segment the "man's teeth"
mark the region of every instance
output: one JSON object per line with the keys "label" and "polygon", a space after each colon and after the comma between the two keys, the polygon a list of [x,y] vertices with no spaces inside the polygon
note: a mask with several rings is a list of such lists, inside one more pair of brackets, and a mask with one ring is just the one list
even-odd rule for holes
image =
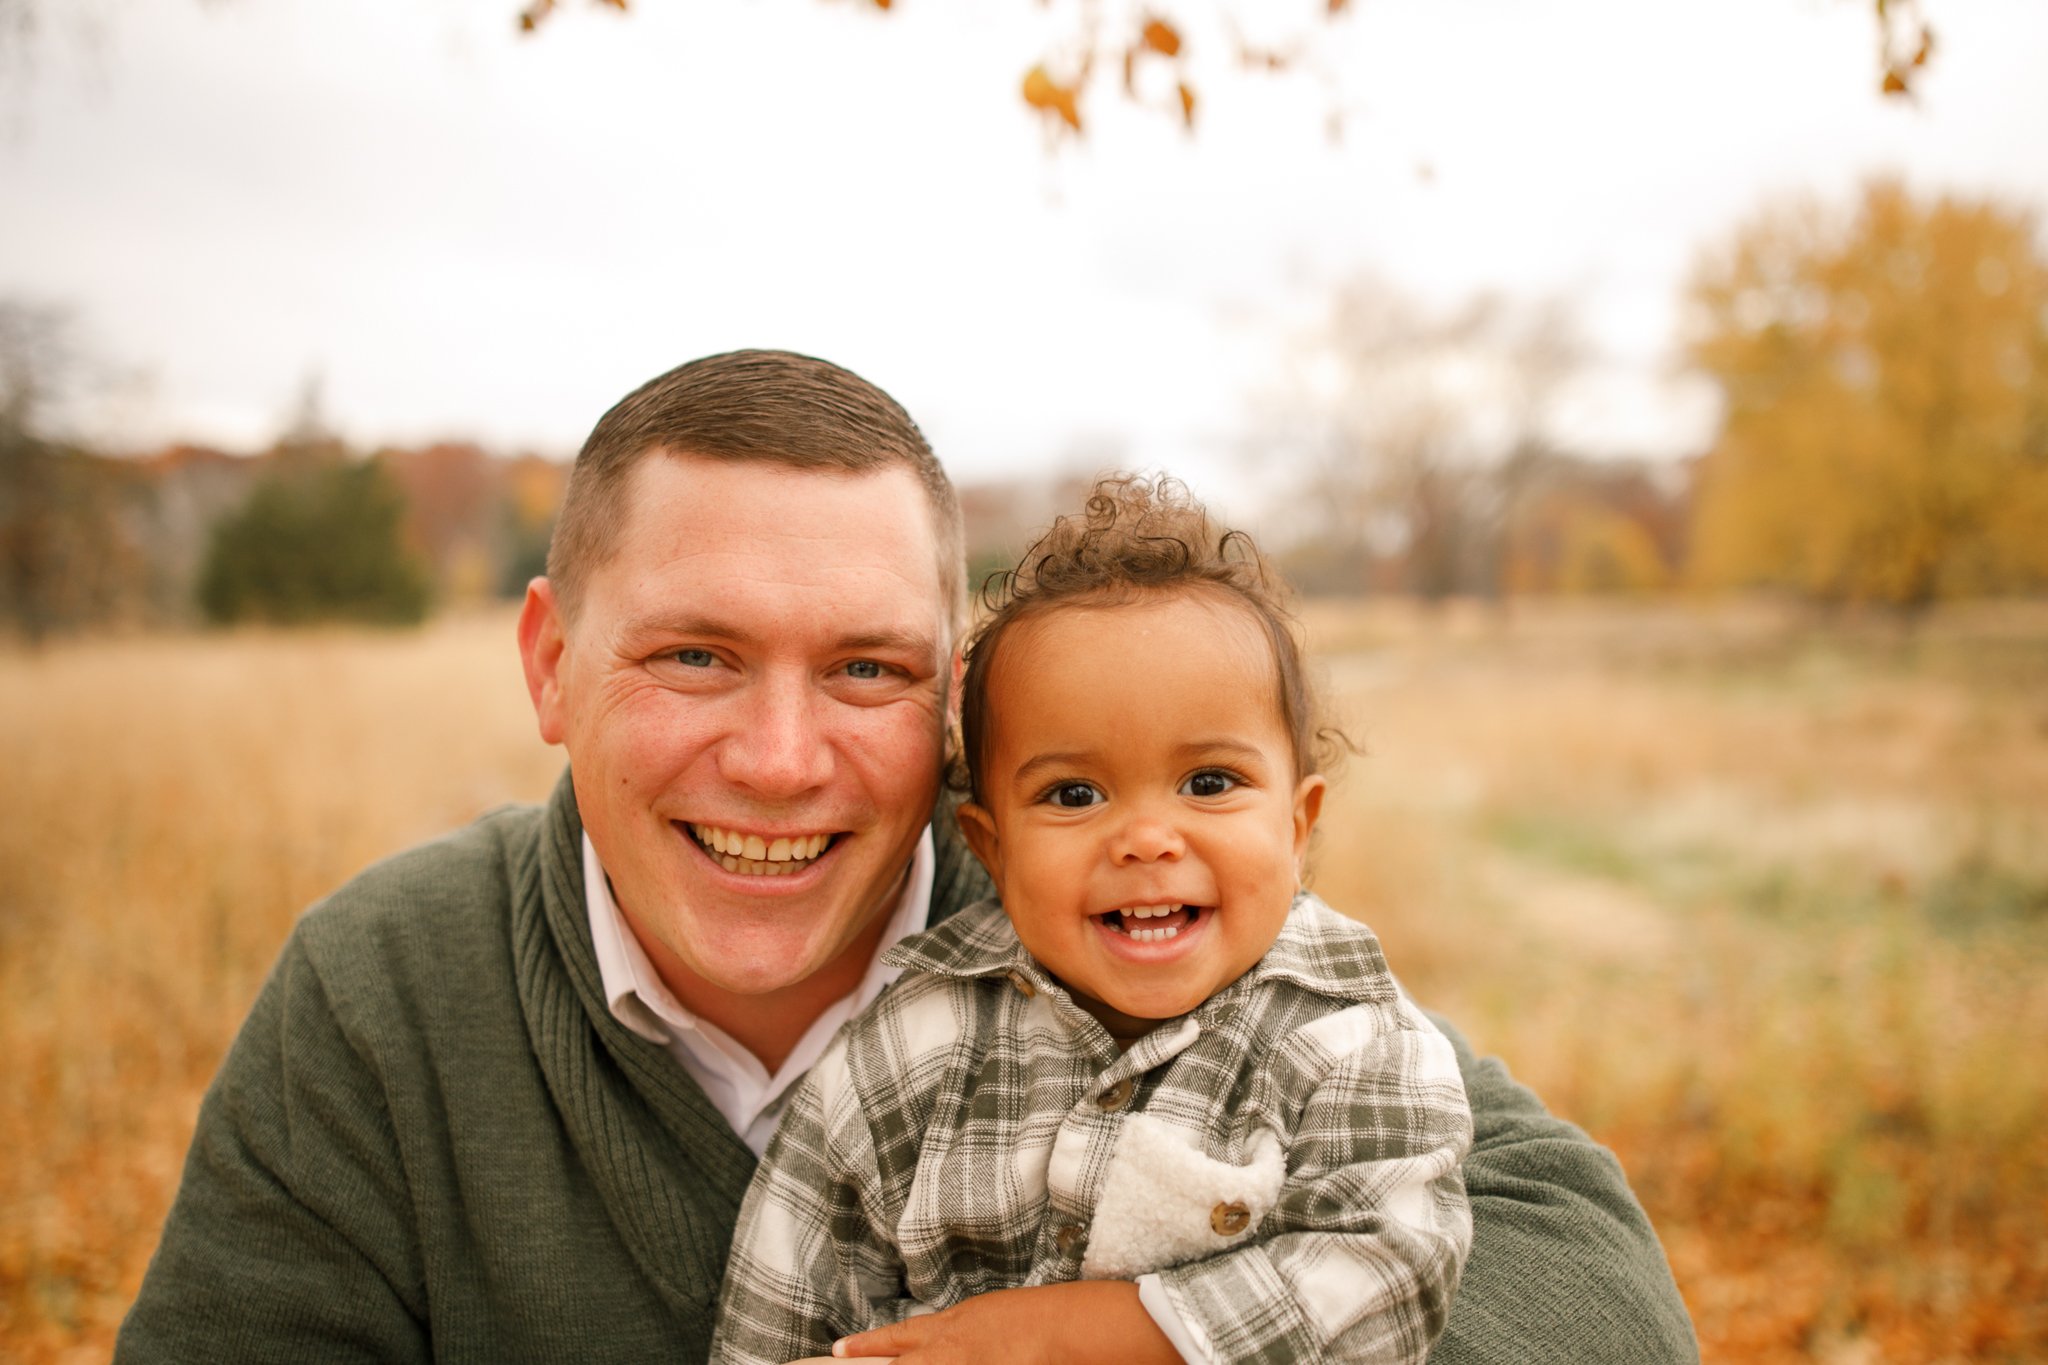
{"label": "man's teeth", "polygon": [[800,870],[803,864],[816,857],[830,844],[833,836],[824,833],[768,839],[756,834],[748,834],[705,825],[689,825],[690,832],[699,843],[717,856],[717,861],[730,872],[774,876]]}

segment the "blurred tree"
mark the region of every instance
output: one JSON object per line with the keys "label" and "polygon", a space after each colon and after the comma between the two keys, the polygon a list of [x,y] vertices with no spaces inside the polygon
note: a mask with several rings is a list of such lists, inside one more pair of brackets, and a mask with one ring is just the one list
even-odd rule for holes
{"label": "blurred tree", "polygon": [[143,570],[124,512],[135,482],[119,463],[95,458],[48,437],[43,429],[46,413],[74,368],[67,318],[60,311],[14,300],[0,300],[0,622],[35,644],[55,632],[103,622],[141,601]]}
{"label": "blurred tree", "polygon": [[558,508],[566,485],[568,467],[560,462],[529,454],[513,458],[504,468],[504,492],[500,506],[501,560],[498,595],[515,599],[522,596],[530,579],[546,573],[546,560]]}
{"label": "blurred tree", "polygon": [[1708,585],[1777,584],[1825,602],[1875,602],[1915,611],[1940,597],[2048,586],[2048,272],[2031,215],[1987,202],[1916,199],[1895,181],[1870,184],[1849,216],[1794,206],[1769,210],[1698,264],[1691,290],[1690,358],[1722,385],[1726,404],[1725,429],[1701,468],[1694,537],[1694,577]]}
{"label": "blurred tree", "polygon": [[1387,585],[1432,600],[1458,594],[1497,596],[1504,587],[1506,533],[1520,505],[1553,455],[1546,433],[1554,400],[1582,361],[1574,324],[1560,305],[1516,306],[1493,296],[1479,299],[1448,316],[1433,316],[1379,281],[1363,278],[1338,291],[1324,324],[1306,337],[1292,373],[1297,385],[1271,406],[1259,458],[1270,459],[1273,447],[1294,448],[1308,472],[1299,493],[1298,541],[1287,556],[1306,589],[1351,591]]}
{"label": "blurred tree", "polygon": [[254,619],[285,625],[335,620],[391,624],[414,624],[425,617],[429,595],[427,569],[403,539],[404,497],[380,462],[354,460],[322,452],[280,457],[276,468],[258,483],[240,509],[214,526],[199,583],[200,606],[208,618],[221,624]]}
{"label": "blurred tree", "polygon": [[502,467],[474,443],[442,442],[417,451],[386,450],[378,457],[403,494],[406,505],[405,540],[422,553],[440,601],[470,604],[496,594],[502,574],[498,543],[503,527]]}
{"label": "blurred tree", "polygon": [[1545,462],[1507,531],[1505,589],[1513,594],[1546,593],[1594,594],[1651,592],[1668,588],[1675,581],[1683,556],[1687,485],[1683,471],[1670,465],[1628,460],[1594,460],[1558,455]]}

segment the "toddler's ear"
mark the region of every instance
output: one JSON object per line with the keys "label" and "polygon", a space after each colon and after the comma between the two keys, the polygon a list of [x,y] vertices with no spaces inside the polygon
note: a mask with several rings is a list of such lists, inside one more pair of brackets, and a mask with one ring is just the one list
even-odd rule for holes
{"label": "toddler's ear", "polygon": [[970,848],[1000,889],[1001,881],[999,840],[992,815],[984,808],[968,800],[956,808],[956,820]]}
{"label": "toddler's ear", "polygon": [[1293,814],[1293,841],[1294,855],[1298,865],[1306,853],[1310,836],[1319,817],[1321,807],[1327,788],[1327,780],[1320,774],[1311,774],[1300,781],[1295,792]]}

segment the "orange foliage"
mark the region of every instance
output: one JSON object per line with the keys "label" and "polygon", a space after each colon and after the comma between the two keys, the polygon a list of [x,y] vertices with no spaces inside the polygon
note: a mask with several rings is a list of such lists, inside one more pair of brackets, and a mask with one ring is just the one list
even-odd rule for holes
{"label": "orange foliage", "polygon": [[1078,106],[1081,82],[1077,81],[1063,85],[1055,81],[1040,64],[1027,72],[1022,84],[1022,93],[1026,104],[1049,117],[1056,118],[1073,132],[1080,133],[1082,126]]}
{"label": "orange foliage", "polygon": [[1140,36],[1140,41],[1145,48],[1170,58],[1179,55],[1182,43],[1178,30],[1163,20],[1155,18],[1145,21]]}
{"label": "orange foliage", "polygon": [[[1047,55],[1034,64],[1023,83],[1025,105],[1073,135],[1081,131],[1080,101],[1096,56],[1114,51],[1116,43],[1102,44],[1100,6],[1091,1],[1074,6],[1073,33],[1055,45],[1062,52],[1083,54],[1078,78],[1064,86],[1041,74],[1050,66],[1064,65]],[[1934,54],[1934,30],[1919,17],[1918,0],[1871,0],[1878,28],[1882,94],[1890,98],[1910,95],[1913,80]],[[1185,25],[1162,13],[1155,2],[1135,20],[1135,35],[1120,45],[1125,94],[1140,101],[1133,70],[1140,53],[1149,52],[1172,60],[1181,56]],[[1245,69],[1279,72],[1298,65],[1312,41],[1305,30],[1299,41],[1279,47],[1254,47],[1239,40],[1237,47],[1238,64]],[[516,15],[520,31],[533,34],[557,9],[563,0],[530,0]],[[1192,85],[1183,77],[1166,109],[1176,106],[1185,126],[1192,129],[1195,95]],[[1349,0],[1324,0],[1323,19],[1332,22],[1350,11]],[[1224,0],[1217,4],[1226,27],[1235,29],[1233,5]],[[1325,119],[1333,139],[1341,127],[1342,115],[1334,106]],[[625,12],[628,0],[591,0],[598,7]],[[867,0],[877,11],[892,11],[894,0]],[[1055,0],[1038,0],[1049,8]]]}

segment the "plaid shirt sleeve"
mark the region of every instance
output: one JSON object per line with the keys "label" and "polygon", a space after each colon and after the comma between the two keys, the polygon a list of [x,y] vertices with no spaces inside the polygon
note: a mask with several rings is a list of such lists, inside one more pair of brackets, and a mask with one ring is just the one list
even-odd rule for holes
{"label": "plaid shirt sleeve", "polygon": [[711,1353],[713,1361],[776,1364],[827,1353],[836,1338],[901,1318],[914,1305],[903,1296],[901,1265],[891,1241],[877,1233],[875,1155],[848,1070],[843,1039],[825,1053],[794,1094],[745,1198],[725,1276]]}
{"label": "plaid shirt sleeve", "polygon": [[1458,1167],[1470,1143],[1471,1123],[1453,1048],[1405,999],[1390,1011],[1359,1006],[1325,1018],[1291,1036],[1268,1073],[1281,1108],[1302,1099],[1287,1153],[1288,1176],[1254,1240],[1226,1253],[1164,1270],[1161,1283],[1189,1333],[1210,1361],[1421,1361],[1443,1328],[1471,1239],[1470,1213]]}

